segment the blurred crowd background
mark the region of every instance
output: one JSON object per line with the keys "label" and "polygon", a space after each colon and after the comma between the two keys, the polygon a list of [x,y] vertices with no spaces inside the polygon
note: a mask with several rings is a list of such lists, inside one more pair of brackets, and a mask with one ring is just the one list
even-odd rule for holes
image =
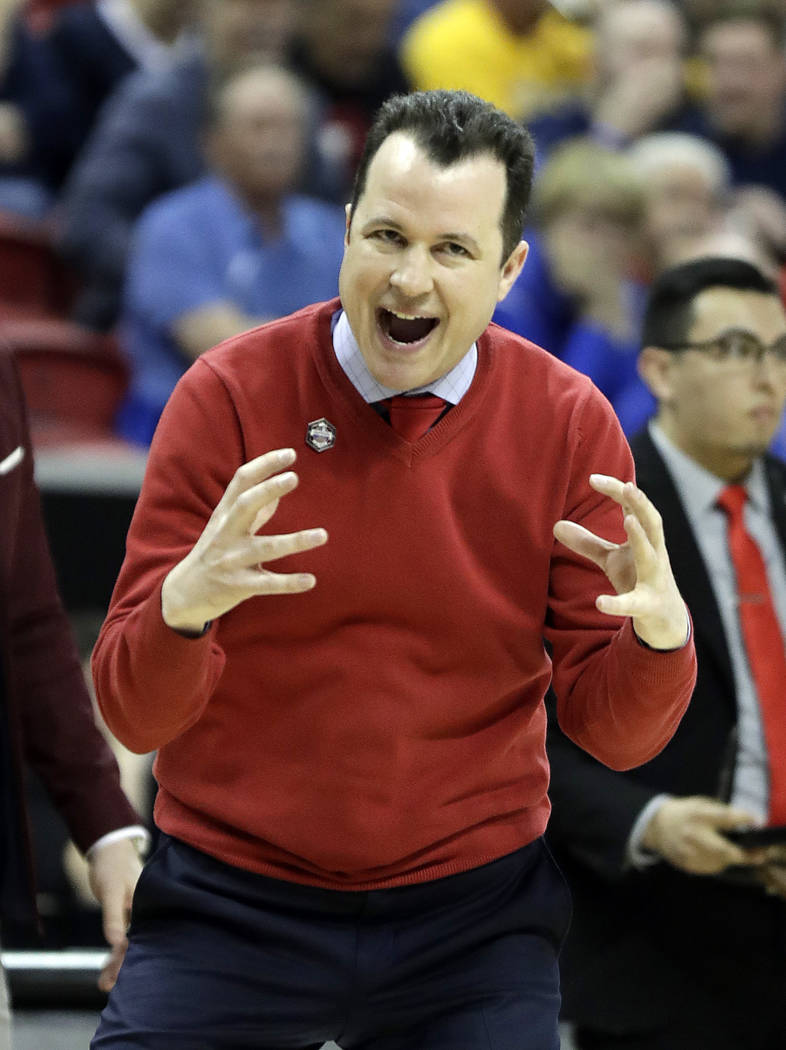
{"label": "blurred crowd background", "polygon": [[40,381],[32,401],[40,440],[82,439],[100,433],[145,448],[176,380],[195,357],[225,337],[336,293],[344,206],[369,120],[385,96],[411,88],[464,87],[496,103],[529,126],[537,144],[538,174],[527,236],[532,248],[525,272],[496,318],[590,375],[610,400],[630,435],[654,408],[635,368],[641,306],[648,283],[664,265],[713,250],[750,257],[782,282],[786,250],[786,74],[783,0],[340,0],[0,0],[0,249],[4,266],[0,303],[7,339],[23,355],[56,347],[104,369],[103,397],[64,398],[68,375],[57,386],[61,404],[46,403]]}
{"label": "blurred crowd background", "polygon": [[[63,592],[86,659],[98,631],[134,501],[133,485],[112,485],[118,464],[142,462],[161,410],[179,376],[201,352],[237,332],[335,294],[353,169],[374,111],[390,93],[422,88],[468,88],[528,124],[537,145],[536,183],[527,231],[531,251],[522,276],[494,318],[591,376],[613,405],[629,436],[647,420],[654,405],[636,370],[641,313],[648,284],[665,265],[714,252],[753,260],[786,290],[786,0],[321,0],[0,0],[0,347],[17,358],[29,403],[36,453],[63,475],[42,481],[44,507]],[[44,940],[48,947],[104,943],[78,856],[40,790],[31,782]],[[150,756],[133,756],[118,751],[128,794],[149,818],[153,791]],[[65,475],[92,454],[107,475],[86,494]],[[3,928],[4,947],[24,946],[28,933]],[[786,457],[786,430],[782,427],[772,448]]]}

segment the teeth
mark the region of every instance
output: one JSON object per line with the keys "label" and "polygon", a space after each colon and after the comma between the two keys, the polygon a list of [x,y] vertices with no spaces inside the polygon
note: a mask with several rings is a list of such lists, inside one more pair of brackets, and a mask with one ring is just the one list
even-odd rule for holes
{"label": "teeth", "polygon": [[432,319],[424,315],[411,315],[398,312],[399,311],[390,310],[389,312],[398,318],[404,320],[408,321],[415,320],[429,320]]}

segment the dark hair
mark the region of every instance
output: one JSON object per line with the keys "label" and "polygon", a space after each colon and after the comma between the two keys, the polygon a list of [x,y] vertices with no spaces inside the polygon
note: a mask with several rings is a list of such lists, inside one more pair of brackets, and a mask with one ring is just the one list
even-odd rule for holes
{"label": "dark hair", "polygon": [[493,105],[465,91],[435,90],[392,96],[381,106],[369,131],[355,177],[351,206],[353,212],[365,188],[369,165],[384,141],[395,132],[404,132],[412,136],[432,162],[447,167],[467,158],[486,153],[491,154],[505,166],[507,189],[501,224],[504,263],[521,239],[532,183],[534,160],[534,142],[526,129]]}
{"label": "dark hair", "polygon": [[694,318],[694,300],[705,289],[718,287],[744,291],[752,291],[779,297],[778,287],[753,264],[741,259],[729,257],[703,257],[664,270],[656,279],[650,289],[642,327],[642,345],[675,349],[685,342]]}

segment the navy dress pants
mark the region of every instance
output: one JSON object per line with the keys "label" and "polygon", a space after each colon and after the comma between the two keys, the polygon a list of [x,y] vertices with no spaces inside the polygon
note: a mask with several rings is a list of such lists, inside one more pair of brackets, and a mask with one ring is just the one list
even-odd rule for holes
{"label": "navy dress pants", "polygon": [[542,839],[482,867],[427,883],[374,891],[337,891],[305,886],[254,874],[225,864],[165,835],[145,867],[135,893],[127,956],[91,1044],[91,1050],[313,1050],[332,1039],[345,1050],[558,1050],[559,979],[558,953],[570,919],[568,890]]}

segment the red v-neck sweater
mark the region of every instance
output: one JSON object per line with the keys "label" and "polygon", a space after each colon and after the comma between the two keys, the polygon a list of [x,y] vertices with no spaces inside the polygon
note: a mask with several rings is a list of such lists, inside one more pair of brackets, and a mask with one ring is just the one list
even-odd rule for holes
{"label": "red v-neck sweater", "polygon": [[[552,523],[566,516],[611,539],[622,538],[620,509],[588,487],[591,471],[632,478],[630,451],[608,404],[589,381],[540,349],[491,324],[480,339],[477,373],[467,394],[425,437],[409,445],[360,398],[336,361],[329,328],[337,302],[318,305],[230,340],[200,358],[178,385],[159,426],[128,540],[126,557],[93,661],[102,714],[117,737],[136,752],[158,749],[156,819],[161,829],[229,863],[276,877],[331,888],[365,889],[412,883],[466,870],[519,848],[544,832],[549,810],[543,697],[553,670],[542,639],[551,644],[561,724],[574,741],[618,769],[649,760],[670,738],[690,697],[696,669],[692,644],[674,653],[654,653],[638,643],[628,622],[609,619],[594,609],[594,598],[610,589],[601,572],[553,541]],[[168,570],[191,549],[238,465],[268,450],[291,445],[298,451],[299,488],[284,498],[264,531],[276,533],[324,525],[330,534],[326,546],[270,566],[281,571],[313,570],[319,582],[310,593],[252,598],[224,616],[200,640],[186,639],[167,628],[160,615],[160,585]],[[324,417],[336,428],[335,446],[318,454],[305,444],[307,424]]]}

